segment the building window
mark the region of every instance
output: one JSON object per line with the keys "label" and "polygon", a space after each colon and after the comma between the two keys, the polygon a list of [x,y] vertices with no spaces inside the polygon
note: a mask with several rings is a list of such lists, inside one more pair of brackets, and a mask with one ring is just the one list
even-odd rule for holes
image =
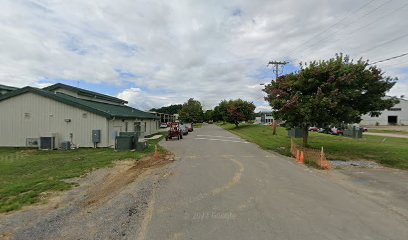
{"label": "building window", "polygon": [[402,108],[390,108],[389,111],[402,111]]}
{"label": "building window", "polygon": [[148,131],[147,130],[147,122],[144,122],[144,132]]}
{"label": "building window", "polygon": [[128,132],[128,122],[125,122],[125,132]]}

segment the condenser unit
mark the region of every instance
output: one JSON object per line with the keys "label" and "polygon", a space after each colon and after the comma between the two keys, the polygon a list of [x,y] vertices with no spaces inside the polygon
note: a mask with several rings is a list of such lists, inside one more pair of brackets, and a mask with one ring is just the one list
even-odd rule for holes
{"label": "condenser unit", "polygon": [[58,147],[58,143],[57,134],[53,133],[51,134],[46,134],[42,135],[39,139],[39,149],[44,150],[52,150],[57,148]]}

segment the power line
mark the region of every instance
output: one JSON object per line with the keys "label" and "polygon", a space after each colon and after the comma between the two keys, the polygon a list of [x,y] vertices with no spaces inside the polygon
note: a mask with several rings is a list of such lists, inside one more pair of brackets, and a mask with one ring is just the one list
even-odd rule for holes
{"label": "power line", "polygon": [[379,63],[384,62],[398,58],[405,56],[406,56],[408,55],[408,51],[407,53],[402,54],[388,58],[377,61],[369,64],[369,65],[373,65]]}
{"label": "power line", "polygon": [[365,53],[369,52],[380,47],[389,43],[394,42],[403,38],[408,37],[408,33],[406,34],[404,34],[390,40],[383,42],[368,49],[367,49],[361,53],[359,54],[361,55]]}
{"label": "power line", "polygon": [[408,3],[406,3],[398,7],[392,11],[387,13],[380,17],[372,21],[367,24],[360,27],[356,28],[349,33],[349,35],[350,35],[363,29],[373,24],[386,17],[388,17],[392,14],[399,11],[404,9],[404,8],[408,6]]}
{"label": "power line", "polygon": [[359,11],[367,6],[377,0],[371,0],[369,1],[358,8],[351,12],[335,23],[331,25],[322,31],[316,34],[312,37],[310,38],[290,52],[289,56],[293,54],[297,50],[301,47],[310,42],[310,41],[323,34],[330,30],[330,29],[334,27],[347,18],[351,15]]}
{"label": "power line", "polygon": [[[394,0],[389,0],[385,2],[384,2],[373,9],[368,11],[363,15],[353,20],[355,21],[362,18],[363,18],[376,11],[382,7],[386,4]],[[318,44],[324,40],[330,39],[329,38],[333,35],[330,35],[322,38],[314,43],[310,44],[306,49],[302,50],[302,52],[306,52],[307,50],[311,49]],[[344,25],[341,29],[339,29],[332,31],[332,34],[333,34],[345,29],[345,27],[346,27],[353,23],[354,22],[349,22],[349,23]],[[336,40],[334,40],[334,42],[340,40],[338,39]],[[304,54],[300,55],[302,56],[306,55]],[[362,28],[364,28],[363,26]]]}

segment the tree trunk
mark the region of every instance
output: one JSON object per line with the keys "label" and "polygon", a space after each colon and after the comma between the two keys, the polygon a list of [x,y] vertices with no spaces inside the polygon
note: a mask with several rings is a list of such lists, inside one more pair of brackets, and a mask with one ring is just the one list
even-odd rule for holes
{"label": "tree trunk", "polygon": [[308,132],[309,134],[308,130],[308,126],[305,126],[303,129],[303,147],[307,147],[308,143]]}
{"label": "tree trunk", "polygon": [[236,127],[237,128],[238,128],[239,124],[238,120],[237,122],[236,120],[234,123]]}
{"label": "tree trunk", "polygon": [[273,123],[273,135],[276,135],[276,122],[274,118]]}

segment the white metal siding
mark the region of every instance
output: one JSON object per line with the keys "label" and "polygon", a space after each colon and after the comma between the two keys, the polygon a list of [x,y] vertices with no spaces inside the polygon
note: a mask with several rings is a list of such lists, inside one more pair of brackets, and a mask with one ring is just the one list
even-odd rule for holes
{"label": "white metal siding", "polygon": [[371,117],[367,115],[362,116],[362,121],[359,123],[362,125],[376,125],[378,122],[378,125],[388,125],[388,116],[397,116],[397,124],[402,125],[408,125],[408,101],[406,100],[400,99],[400,103],[396,104],[393,108],[401,108],[401,111],[392,111],[386,110],[382,111],[382,114],[378,117]]}
{"label": "white metal siding", "polygon": [[[54,100],[31,93],[26,93],[0,102],[0,146],[16,146],[20,147],[26,145],[26,138],[39,138],[41,135],[49,133],[57,133],[59,142],[70,140],[70,133],[73,133],[73,143],[77,144],[81,147],[93,147],[92,138],[92,129],[101,129],[101,143],[97,146],[104,147],[108,146],[107,129],[107,119],[101,116],[58,102]],[[24,113],[28,113],[30,117],[26,118]],[[65,119],[70,119],[70,122],[66,122]],[[83,117],[85,112],[86,118]]]}

